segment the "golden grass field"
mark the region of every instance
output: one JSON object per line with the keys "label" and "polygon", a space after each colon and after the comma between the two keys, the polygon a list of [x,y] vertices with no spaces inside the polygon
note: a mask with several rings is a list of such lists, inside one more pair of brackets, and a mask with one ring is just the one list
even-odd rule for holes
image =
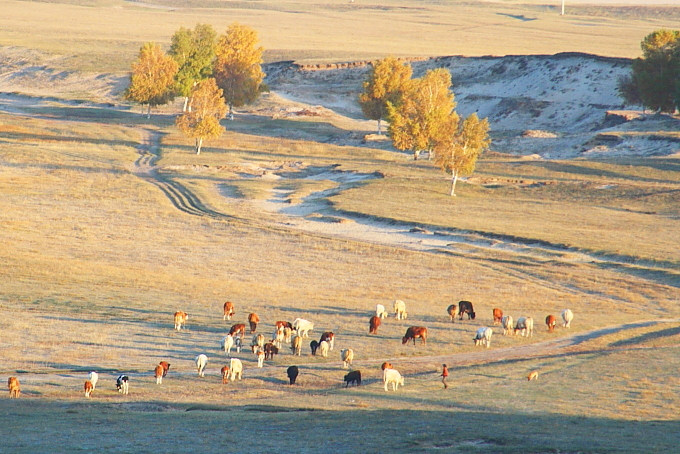
{"label": "golden grass field", "polygon": [[[223,138],[208,142],[200,157],[172,125],[176,104],[147,119],[134,110],[6,94],[0,112],[0,306],[4,324],[0,338],[0,378],[19,376],[23,389],[19,400],[0,399],[1,453],[70,452],[96,449],[119,452],[367,452],[486,452],[490,453],[675,452],[679,443],[680,253],[678,246],[680,163],[678,156],[607,160],[531,161],[490,151],[454,201],[447,196],[448,182],[431,163],[381,148],[330,145],[321,141],[328,127],[352,129],[355,120],[273,119],[258,110],[284,101],[269,95],[228,125]],[[270,57],[317,61],[365,59],[389,52],[401,55],[548,53],[569,50],[634,57],[642,35],[678,20],[677,9],[578,6],[580,14],[560,19],[554,7],[513,3],[427,3],[355,4],[209,2],[209,12],[194,1],[157,0],[155,4],[182,8],[172,11],[113,0],[3,3],[0,8],[0,43],[69,56],[59,63],[99,71],[124,70],[142,41],[167,42],[176,28],[208,20],[220,30],[236,19],[257,27]],[[331,168],[381,176],[328,196],[322,217],[464,233],[477,239],[430,250],[294,229],[286,216],[261,209],[261,203],[283,190],[294,205],[312,194],[337,187],[335,181],[306,179],[312,170]],[[336,347],[328,359],[310,356],[306,341],[300,358],[287,348],[260,370],[248,348],[236,355],[244,361],[244,380],[223,385],[218,370],[228,362],[218,343],[232,322],[222,321],[222,305],[227,299],[237,304],[235,322],[245,322],[249,311],[261,315],[260,331],[270,335],[275,321],[304,317],[316,322],[312,339],[329,329],[337,334]],[[494,306],[515,317],[532,316],[537,324],[533,338],[504,337],[496,325],[491,348],[473,347],[472,338],[478,326],[490,325]],[[389,307],[396,298],[406,301],[409,319],[397,322],[392,313],[375,335],[368,336],[368,319],[378,303]],[[353,347],[363,386],[345,389],[339,349]],[[390,360],[407,379],[396,394],[382,389],[380,362]],[[478,318],[450,323],[445,307],[462,299],[474,301]],[[571,328],[548,333],[542,320],[568,306],[576,314]],[[408,325],[428,326],[428,345],[400,343]],[[91,400],[83,397],[82,385],[89,370],[98,370],[101,377]],[[192,358],[203,352],[210,357],[206,378],[197,379]],[[173,365],[162,385],[155,385],[152,368],[162,359]],[[173,331],[172,314],[178,309],[190,313],[186,331]],[[122,372],[131,375],[130,396],[116,393],[115,377]],[[292,363],[301,367],[298,385],[288,387],[285,370]],[[439,376],[443,361],[450,367],[449,389],[443,391]],[[501,43],[479,39],[489,34],[505,36]],[[540,372],[538,381],[525,380],[532,369]],[[402,32],[389,39],[388,25]],[[504,14],[539,18],[527,22]],[[385,43],[378,52],[370,37]],[[264,178],[274,172],[285,175],[284,179]]]}

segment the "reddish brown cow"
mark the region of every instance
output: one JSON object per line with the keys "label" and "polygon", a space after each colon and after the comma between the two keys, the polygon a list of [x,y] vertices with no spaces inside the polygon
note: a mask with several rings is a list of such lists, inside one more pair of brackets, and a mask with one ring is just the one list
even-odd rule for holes
{"label": "reddish brown cow", "polygon": [[248,322],[249,320],[251,334],[255,332],[260,319],[258,315],[254,313],[250,313],[248,317]]}
{"label": "reddish brown cow", "polygon": [[87,380],[86,382],[85,380],[84,387],[85,397],[90,398],[94,387],[91,381]]}
{"label": "reddish brown cow", "polygon": [[164,372],[164,368],[160,364],[155,368],[154,372],[156,380],[156,384],[162,384],[162,380]]}
{"label": "reddish brown cow", "polygon": [[277,332],[280,329],[286,328],[286,327],[292,330],[293,328],[291,323],[286,321],[276,321],[275,324]]}
{"label": "reddish brown cow", "polygon": [[503,316],[503,312],[502,310],[498,308],[494,308],[493,311],[493,324],[501,324]]}
{"label": "reddish brown cow", "polygon": [[319,344],[324,341],[326,341],[329,345],[331,351],[333,350],[334,346],[334,333],[332,332],[323,332],[321,336],[319,342]]}
{"label": "reddish brown cow", "polygon": [[234,336],[238,335],[241,339],[244,337],[246,328],[244,323],[240,323],[238,324],[234,324],[231,328],[229,334],[233,336]]}
{"label": "reddish brown cow", "polygon": [[556,325],[556,317],[552,315],[548,315],[545,320],[546,326],[547,324],[548,330],[549,332],[553,332]]}
{"label": "reddish brown cow", "polygon": [[228,301],[224,303],[224,315],[223,320],[231,320],[232,316],[235,315],[235,311],[233,302]]}
{"label": "reddish brown cow", "polygon": [[423,344],[426,344],[427,332],[427,327],[413,326],[408,328],[405,335],[402,339],[402,344],[406,344],[409,340],[413,340],[415,346],[415,343],[416,338],[421,338]]}
{"label": "reddish brown cow", "polygon": [[185,325],[184,326],[186,330],[186,322],[188,318],[188,314],[182,311],[178,311],[174,313],[174,329],[180,331],[183,325]]}
{"label": "reddish brown cow", "polygon": [[453,323],[455,321],[455,317],[457,314],[457,312],[458,308],[456,304],[452,304],[448,306],[447,311],[450,317],[450,319]]}
{"label": "reddish brown cow", "polygon": [[222,379],[222,383],[224,384],[228,383],[229,379],[229,375],[230,369],[228,366],[225,366],[221,368]]}
{"label": "reddish brown cow", "polygon": [[388,362],[383,362],[381,366],[381,370],[389,369],[393,369],[393,365],[392,364]]}
{"label": "reddish brown cow", "polygon": [[18,398],[21,392],[19,380],[15,377],[9,377],[8,382],[9,395],[10,399],[13,398]]}
{"label": "reddish brown cow", "polygon": [[378,327],[381,325],[381,321],[380,317],[376,316],[372,316],[370,319],[369,324],[369,334],[377,334]]}
{"label": "reddish brown cow", "polygon": [[162,376],[164,377],[167,376],[170,367],[170,363],[169,363],[165,361],[162,361],[158,364],[163,368],[163,372]]}

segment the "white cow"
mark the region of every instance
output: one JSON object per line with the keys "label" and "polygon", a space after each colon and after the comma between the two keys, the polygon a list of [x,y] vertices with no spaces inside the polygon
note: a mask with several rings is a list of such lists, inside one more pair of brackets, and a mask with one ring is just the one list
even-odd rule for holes
{"label": "white cow", "polygon": [[395,315],[398,320],[407,318],[406,307],[405,302],[401,300],[397,300],[395,301],[394,302],[394,307]]}
{"label": "white cow", "polygon": [[354,353],[352,349],[345,349],[341,350],[341,358],[343,362],[343,368],[349,368],[352,364],[354,357]]}
{"label": "white cow", "polygon": [[505,335],[513,335],[514,333],[514,321],[512,316],[507,315],[502,318],[502,325],[504,330],[503,333]]}
{"label": "white cow", "polygon": [[308,320],[297,318],[292,324],[294,330],[296,330],[298,335],[302,337],[309,337],[309,331],[314,330],[314,324]]}
{"label": "white cow", "polygon": [[515,328],[515,334],[520,330],[523,337],[532,337],[533,333],[534,325],[534,320],[530,317],[520,317],[517,321]]}
{"label": "white cow", "polygon": [[230,362],[230,380],[233,381],[237,378],[240,380],[242,377],[243,366],[241,361],[237,358],[232,358]]}
{"label": "white cow", "polygon": [[490,347],[490,343],[493,332],[492,328],[485,327],[481,327],[477,330],[476,335],[473,339],[476,346],[483,344],[488,348]]}
{"label": "white cow", "polygon": [[196,367],[197,365],[197,370],[199,377],[204,377],[204,371],[206,366],[208,362],[208,357],[204,354],[199,354],[195,359]]}
{"label": "white cow", "polygon": [[93,390],[97,387],[96,386],[98,379],[98,373],[94,371],[91,371],[88,376],[87,380],[89,380],[92,384],[92,388]]}
{"label": "white cow", "polygon": [[323,341],[319,343],[319,350],[321,354],[324,358],[327,358],[328,356],[329,348],[330,346],[328,342],[324,341]]}
{"label": "white cow", "polygon": [[394,369],[386,369],[383,371],[383,375],[384,387],[385,391],[388,391],[388,384],[392,383],[393,391],[397,391],[399,385],[404,386],[404,379],[402,375],[398,371]]}
{"label": "white cow", "polygon": [[233,336],[228,334],[229,335],[227,335],[221,339],[221,344],[225,352],[228,356],[230,356],[230,352],[232,348],[234,345],[234,340]]}
{"label": "white cow", "polygon": [[280,349],[285,338],[283,329],[281,329],[275,331],[273,339],[273,343],[276,347]]}
{"label": "white cow", "polygon": [[380,304],[377,304],[376,307],[376,316],[382,319],[383,319],[387,318],[388,314],[384,305]]}
{"label": "white cow", "polygon": [[570,324],[573,319],[573,313],[570,309],[566,309],[562,311],[561,315],[564,322],[563,325],[566,328],[570,328]]}
{"label": "white cow", "polygon": [[263,350],[258,350],[257,352],[258,364],[258,368],[262,368],[263,367],[263,363],[265,358],[265,354]]}

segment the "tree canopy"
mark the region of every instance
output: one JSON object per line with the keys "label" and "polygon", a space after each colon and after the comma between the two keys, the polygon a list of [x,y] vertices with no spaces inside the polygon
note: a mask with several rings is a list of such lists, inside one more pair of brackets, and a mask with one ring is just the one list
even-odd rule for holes
{"label": "tree canopy", "polygon": [[227,109],[223,95],[223,91],[217,85],[214,79],[210,78],[199,82],[191,94],[192,98],[192,109],[178,116],[176,120],[176,126],[188,137],[195,139],[196,154],[200,154],[203,141],[206,139],[219,137],[226,129],[220,125],[220,119],[225,118]]}
{"label": "tree canopy", "polygon": [[263,48],[257,46],[258,40],[257,31],[247,26],[234,23],[227,28],[225,34],[219,37],[216,52],[216,59],[213,73],[218,85],[224,92],[224,97],[229,107],[231,117],[234,107],[239,107],[252,102],[256,100],[262,91],[265,74],[261,69]]}
{"label": "tree canopy", "polygon": [[377,120],[378,124],[378,134],[381,134],[381,120],[386,118],[388,113],[388,102],[395,107],[399,105],[403,94],[408,88],[411,81],[412,73],[411,65],[402,63],[392,55],[374,63],[371,67],[363,84],[364,91],[359,96],[359,102],[363,112],[366,117],[372,120]]}
{"label": "tree canopy", "polygon": [[412,80],[397,106],[388,101],[389,132],[394,146],[398,149],[412,151],[416,161],[422,151],[427,151],[431,157],[438,143],[445,140],[458,120],[458,116],[455,112],[454,94],[450,91],[451,83],[451,76],[448,70],[441,68],[427,71],[422,78]]}
{"label": "tree canopy", "polygon": [[208,24],[197,24],[193,31],[183,27],[176,32],[171,39],[172,43],[168,53],[178,65],[178,69],[175,79],[175,92],[185,98],[184,111],[186,111],[190,94],[197,83],[211,76],[215,57],[217,35],[212,26]]}
{"label": "tree canopy", "polygon": [[172,100],[174,96],[172,89],[175,75],[178,69],[177,63],[163,52],[159,44],[149,42],[144,44],[140,50],[137,61],[133,62],[129,85],[124,94],[125,99],[144,105],[148,105],[149,109],[146,116],[150,116],[150,107],[165,104]]}

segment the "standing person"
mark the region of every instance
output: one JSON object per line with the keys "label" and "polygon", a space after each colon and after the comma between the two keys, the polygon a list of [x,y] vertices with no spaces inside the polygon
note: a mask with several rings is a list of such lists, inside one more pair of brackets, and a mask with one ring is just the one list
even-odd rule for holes
{"label": "standing person", "polygon": [[444,390],[448,388],[448,386],[446,382],[447,378],[449,375],[448,369],[446,364],[443,364],[443,371],[441,375],[442,379],[442,382],[444,386]]}

